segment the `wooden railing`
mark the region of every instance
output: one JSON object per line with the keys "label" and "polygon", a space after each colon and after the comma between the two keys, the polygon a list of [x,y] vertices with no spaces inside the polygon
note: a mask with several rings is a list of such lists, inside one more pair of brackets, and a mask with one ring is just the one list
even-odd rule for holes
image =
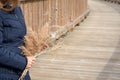
{"label": "wooden railing", "polygon": [[[88,12],[87,0],[25,0],[27,1],[22,0],[21,3],[21,5],[24,15],[26,21],[27,27],[32,27],[34,31],[35,29],[38,33],[41,28],[42,27],[46,25],[46,23],[48,23],[51,29],[51,31],[56,31],[58,29],[65,27],[68,29],[70,29],[77,24],[83,19],[84,19],[84,16],[85,18]],[[56,27],[57,25],[57,29]]]}
{"label": "wooden railing", "polygon": [[104,1],[109,1],[113,2],[118,3],[120,4],[120,0],[106,0]]}

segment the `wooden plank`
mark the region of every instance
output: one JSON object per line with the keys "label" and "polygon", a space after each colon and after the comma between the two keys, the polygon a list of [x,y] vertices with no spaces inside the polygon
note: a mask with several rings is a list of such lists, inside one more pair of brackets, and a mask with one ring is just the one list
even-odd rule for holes
{"label": "wooden plank", "polygon": [[[120,44],[119,46],[120,40],[120,26],[119,28],[120,22],[119,9],[115,12],[116,6],[112,5],[110,9],[110,4],[106,4],[106,2],[98,0],[89,0],[89,5],[92,11],[88,17],[81,25],[82,26],[78,26],[71,32],[65,37],[59,41],[58,42],[58,43],[52,50],[45,54],[43,54],[37,58],[37,60],[35,64],[31,70],[30,69],[31,75],[33,80],[81,80],[119,80],[120,78],[120,53]],[[72,13],[68,13],[66,14],[71,14],[75,16],[76,13],[71,12],[70,9],[66,11]],[[85,8],[79,12],[83,13],[86,8]],[[67,7],[71,7],[68,4]],[[77,6],[73,6],[78,8],[80,8]],[[67,0],[66,0],[67,3],[69,1]],[[73,0],[68,0],[70,1],[72,1]],[[85,4],[84,7],[86,7]]]}

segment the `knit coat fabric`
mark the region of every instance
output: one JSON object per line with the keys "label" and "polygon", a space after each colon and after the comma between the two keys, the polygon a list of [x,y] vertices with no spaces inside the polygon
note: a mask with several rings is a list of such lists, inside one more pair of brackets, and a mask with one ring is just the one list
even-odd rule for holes
{"label": "knit coat fabric", "polygon": [[[0,10],[0,80],[18,80],[18,79],[22,73],[25,68],[27,64],[27,58],[22,54],[22,50],[19,47],[24,45],[23,37],[26,35],[26,27],[23,15],[20,7],[18,5],[14,10],[10,12],[6,12],[2,10]],[[29,75],[29,71],[23,80],[31,80]]]}

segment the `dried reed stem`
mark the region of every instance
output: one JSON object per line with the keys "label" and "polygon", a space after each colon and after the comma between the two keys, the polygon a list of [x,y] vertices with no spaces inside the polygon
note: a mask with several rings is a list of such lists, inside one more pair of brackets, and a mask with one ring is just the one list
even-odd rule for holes
{"label": "dried reed stem", "polygon": [[[21,48],[25,56],[33,56],[38,57],[35,55],[37,55],[46,48],[49,47],[49,44],[47,44],[49,33],[50,31],[49,26],[47,23],[46,25],[42,27],[38,34],[30,28],[28,28],[28,32],[26,36],[24,38],[25,46],[21,46],[20,48]],[[19,79],[20,80],[24,78],[28,70],[29,69],[25,69]]]}

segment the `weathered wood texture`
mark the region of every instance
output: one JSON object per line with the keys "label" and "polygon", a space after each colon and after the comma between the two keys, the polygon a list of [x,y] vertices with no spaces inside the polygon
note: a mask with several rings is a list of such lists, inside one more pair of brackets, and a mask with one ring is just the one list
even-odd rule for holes
{"label": "weathered wood texture", "polygon": [[73,32],[69,33],[64,39],[60,40],[60,41],[56,47],[59,47],[56,49],[54,49],[48,53],[42,55],[37,58],[37,62],[36,63],[30,71],[32,79],[33,80],[120,80],[120,12],[119,5],[114,4],[106,2],[102,0],[89,0],[89,6],[91,10],[91,12],[86,20],[73,30]]}
{"label": "weathered wood texture", "polygon": [[[65,27],[66,24],[69,24],[74,21],[78,18],[79,18],[76,23],[73,23],[73,25],[77,24],[80,20],[79,16],[84,15],[88,8],[87,7],[87,0],[28,0],[26,1],[21,1],[21,7],[22,7],[26,22],[26,23],[28,27],[32,27],[35,31],[39,32],[39,28],[40,30],[42,26],[43,27],[46,23],[49,23],[51,27],[55,25],[63,27]],[[83,17],[86,16],[85,14]]]}

